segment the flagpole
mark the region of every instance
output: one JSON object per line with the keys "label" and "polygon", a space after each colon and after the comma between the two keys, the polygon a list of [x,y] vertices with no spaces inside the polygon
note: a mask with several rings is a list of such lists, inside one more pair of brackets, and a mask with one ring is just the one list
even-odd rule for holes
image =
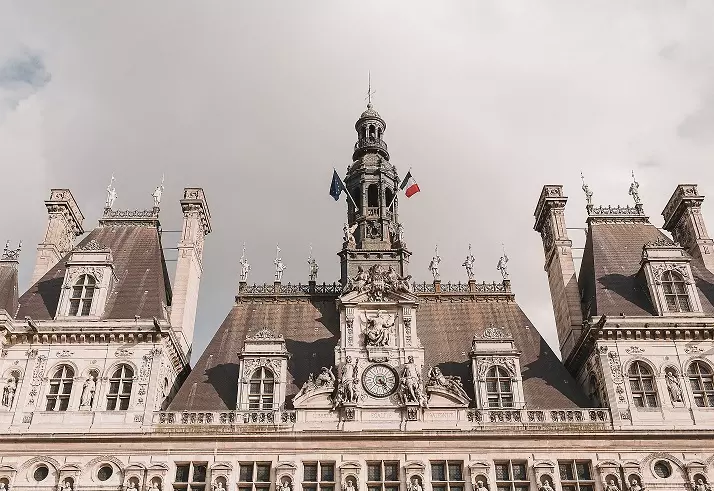
{"label": "flagpole", "polygon": [[[356,212],[359,212],[358,207],[356,203],[347,189],[342,180],[339,176],[339,173],[337,173],[339,179],[343,189],[352,203],[355,208]],[[336,169],[334,166],[333,169],[336,174]]]}

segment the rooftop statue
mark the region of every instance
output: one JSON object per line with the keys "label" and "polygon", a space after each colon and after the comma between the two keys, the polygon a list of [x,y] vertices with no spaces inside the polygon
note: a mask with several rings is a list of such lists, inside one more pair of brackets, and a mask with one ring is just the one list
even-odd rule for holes
{"label": "rooftop statue", "polygon": [[239,261],[240,267],[240,282],[246,282],[248,278],[249,272],[251,267],[246,257],[245,250],[245,242],[243,245],[243,250],[242,255]]}
{"label": "rooftop statue", "polygon": [[115,180],[113,173],[111,177],[110,183],[107,187],[107,197],[105,203],[105,208],[112,208],[117,196],[116,190],[113,184]]}
{"label": "rooftop statue", "polygon": [[632,175],[633,181],[631,184],[629,189],[629,193],[632,197],[636,205],[641,203],[641,200],[639,194],[639,183],[637,182],[635,178],[634,171],[632,171]]}
{"label": "rooftop statue", "polygon": [[469,244],[469,251],[463,264],[462,264],[466,269],[468,279],[471,280],[474,278],[473,266],[475,262],[475,258],[472,254],[471,244]]}
{"label": "rooftop statue", "polygon": [[509,278],[509,272],[508,274],[507,264],[509,260],[507,256],[504,251],[504,253],[500,258],[497,265],[497,269],[501,272],[502,278],[505,280]]}
{"label": "rooftop statue", "polygon": [[275,281],[281,281],[283,273],[286,267],[282,260],[280,256],[280,250],[279,246],[276,246],[276,259],[274,260],[275,268]]}
{"label": "rooftop statue", "polygon": [[316,260],[312,255],[312,245],[310,251],[310,255],[307,261],[309,268],[309,277],[310,281],[315,282],[317,279],[318,274],[319,266]]}
{"label": "rooftop statue", "polygon": [[435,248],[434,255],[431,260],[428,267],[429,270],[432,274],[434,280],[440,280],[439,265],[440,261],[441,263],[441,259],[438,253],[438,244]]}
{"label": "rooftop statue", "polygon": [[162,180],[160,185],[156,187],[152,195],[154,203],[154,207],[157,208],[159,207],[162,195],[164,188],[164,177],[162,174]]}

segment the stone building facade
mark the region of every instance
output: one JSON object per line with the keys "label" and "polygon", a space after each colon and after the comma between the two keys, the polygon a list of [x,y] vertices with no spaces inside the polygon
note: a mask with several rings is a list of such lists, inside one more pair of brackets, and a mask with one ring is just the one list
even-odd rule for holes
{"label": "stone building facade", "polygon": [[561,185],[545,185],[535,210],[535,230],[541,235],[562,357],[553,352],[518,305],[505,269],[499,282],[441,282],[436,254],[432,261],[433,282],[414,283],[409,273],[410,252],[398,216],[399,177],[384,140],[386,123],[370,104],[356,123],[357,141],[343,186],[349,194],[339,283],[283,284],[276,258],[276,281],[264,285],[249,284],[245,257],[235,300],[213,339],[191,370],[189,362],[202,266],[203,242],[212,227],[206,196],[201,188],[186,188],[180,204],[184,214],[175,279],[169,280],[163,253],[158,198],[151,210],[114,210],[111,194],[97,227],[85,234],[81,210],[69,189],[53,189],[46,203],[49,215],[46,234],[38,249],[31,288],[19,294],[17,271],[20,251],[6,247],[0,262],[0,377],[0,490],[71,491],[524,491],[707,490],[714,473],[714,247],[701,214],[702,197],[696,185],[678,185],[663,214],[668,237],[649,221],[634,187],[635,206],[595,207],[588,198],[587,239],[581,269],[577,275],[563,212],[567,201]]}

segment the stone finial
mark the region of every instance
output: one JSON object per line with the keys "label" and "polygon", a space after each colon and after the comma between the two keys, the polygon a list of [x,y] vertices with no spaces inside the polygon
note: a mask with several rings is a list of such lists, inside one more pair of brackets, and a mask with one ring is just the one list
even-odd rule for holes
{"label": "stone finial", "polygon": [[16,262],[18,261],[22,246],[22,241],[20,241],[16,249],[10,249],[10,242],[11,241],[7,240],[4,249],[0,258],[1,261],[9,261]]}
{"label": "stone finial", "polygon": [[115,180],[113,173],[111,176],[110,183],[107,187],[107,197],[105,201],[105,208],[112,208],[117,196],[116,190],[113,185]]}
{"label": "stone finial", "polygon": [[244,242],[242,251],[242,255],[239,261],[240,267],[240,282],[247,282],[248,277],[251,267],[246,257],[246,248]]}
{"label": "stone finial", "polygon": [[468,279],[472,281],[474,277],[473,266],[475,262],[475,258],[472,254],[472,246],[473,245],[469,244],[468,253],[464,262],[464,263],[461,265],[465,267]]}
{"label": "stone finial", "polygon": [[631,174],[633,181],[630,185],[628,193],[631,195],[636,206],[641,204],[641,199],[639,195],[639,184],[635,178],[634,169]]}
{"label": "stone finial", "polygon": [[428,267],[429,270],[432,274],[435,281],[440,279],[439,264],[442,261],[438,253],[438,244],[435,248],[434,255],[431,260]]}

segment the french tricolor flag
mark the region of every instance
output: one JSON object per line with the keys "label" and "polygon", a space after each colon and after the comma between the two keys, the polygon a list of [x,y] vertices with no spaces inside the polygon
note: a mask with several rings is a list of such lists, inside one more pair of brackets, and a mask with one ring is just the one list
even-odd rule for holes
{"label": "french tricolor flag", "polygon": [[405,190],[405,194],[407,198],[410,197],[420,191],[420,189],[417,183],[413,177],[410,170],[408,171],[405,177],[400,186],[400,190]]}

